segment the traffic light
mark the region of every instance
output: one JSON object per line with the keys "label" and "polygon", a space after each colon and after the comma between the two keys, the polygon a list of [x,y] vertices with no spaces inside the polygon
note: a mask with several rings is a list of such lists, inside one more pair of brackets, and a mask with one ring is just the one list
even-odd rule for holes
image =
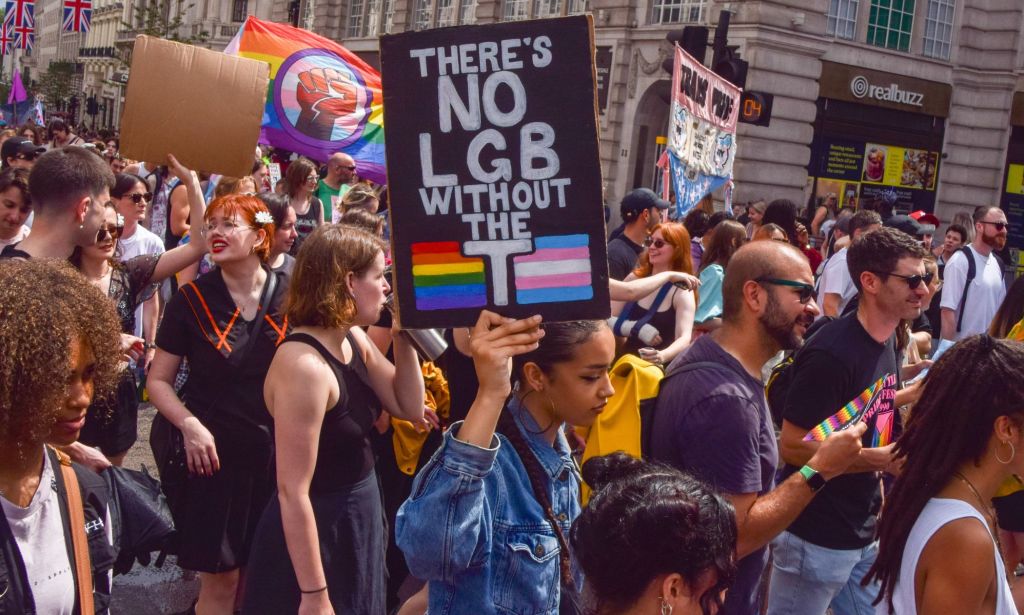
{"label": "traffic light", "polygon": [[771,117],[774,95],[769,93],[753,91],[744,91],[741,98],[740,112],[738,119],[739,123],[744,123],[761,126],[769,126]]}
{"label": "traffic light", "polygon": [[86,113],[91,116],[96,116],[99,112],[98,104],[95,96],[90,96],[86,101]]}
{"label": "traffic light", "polygon": [[748,65],[746,61],[739,58],[738,50],[738,46],[729,46],[720,50],[716,50],[712,68],[713,71],[722,78],[740,88],[744,88],[747,79]]}
{"label": "traffic light", "polygon": [[[682,29],[668,31],[666,35],[666,40],[673,44],[678,44],[690,55],[703,65],[705,61],[709,35],[707,27],[697,26],[687,26]],[[670,74],[674,71],[674,55],[662,62],[663,69]]]}

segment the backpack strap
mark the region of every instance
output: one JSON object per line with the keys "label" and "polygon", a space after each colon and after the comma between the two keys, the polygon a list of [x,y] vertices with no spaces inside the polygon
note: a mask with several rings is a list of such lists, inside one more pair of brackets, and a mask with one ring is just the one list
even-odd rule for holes
{"label": "backpack strap", "polygon": [[960,250],[966,258],[968,266],[966,279],[958,310],[959,310],[956,328],[957,333],[961,332],[968,292],[971,284],[977,274],[977,267],[972,251],[969,246],[963,246]]}
{"label": "backpack strap", "polygon": [[[638,337],[640,329],[652,319],[669,291],[673,288],[673,284],[665,284],[659,290],[646,314],[638,320],[632,329],[634,337]],[[638,303],[634,301],[626,304],[623,308],[613,328],[613,332],[616,336],[623,337],[622,328],[623,324],[629,320],[628,316]]]}
{"label": "backpack strap", "polygon": [[710,361],[699,361],[678,365],[670,366],[670,368],[663,378],[662,383],[670,378],[679,374],[705,368],[735,374],[735,370],[721,363]]}
{"label": "backpack strap", "polygon": [[78,613],[83,615],[90,614],[95,612],[93,597],[91,561],[88,546],[88,541],[85,531],[85,520],[82,496],[77,477],[72,466],[70,458],[62,452],[53,449],[59,461],[59,469],[64,482],[70,530],[73,545],[74,561],[74,566],[76,573],[78,600]]}

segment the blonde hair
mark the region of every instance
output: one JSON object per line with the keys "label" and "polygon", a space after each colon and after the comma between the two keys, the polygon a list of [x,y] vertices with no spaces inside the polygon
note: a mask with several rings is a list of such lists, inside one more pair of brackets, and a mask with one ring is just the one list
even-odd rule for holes
{"label": "blonde hair", "polygon": [[359,183],[354,185],[347,191],[342,200],[341,206],[341,210],[343,214],[352,209],[359,208],[370,210],[369,204],[371,200],[375,200],[379,202],[379,195],[369,184],[363,183]]}

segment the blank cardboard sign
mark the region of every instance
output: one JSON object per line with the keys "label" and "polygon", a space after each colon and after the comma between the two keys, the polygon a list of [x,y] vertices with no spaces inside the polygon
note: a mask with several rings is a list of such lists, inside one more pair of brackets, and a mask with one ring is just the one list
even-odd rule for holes
{"label": "blank cardboard sign", "polygon": [[188,168],[237,177],[250,174],[253,162],[269,83],[269,65],[264,62],[232,56],[193,46],[142,35],[136,38],[121,125],[121,151],[128,158],[164,164],[167,154],[172,153]]}

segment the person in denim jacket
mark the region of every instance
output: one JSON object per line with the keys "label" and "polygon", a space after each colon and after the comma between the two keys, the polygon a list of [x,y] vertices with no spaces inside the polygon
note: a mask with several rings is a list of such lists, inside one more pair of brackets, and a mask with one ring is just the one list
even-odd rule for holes
{"label": "person in denim jacket", "polygon": [[[581,321],[540,325],[540,316],[514,321],[484,310],[469,340],[481,386],[464,422],[453,424],[440,448],[416,478],[411,496],[398,511],[395,536],[413,575],[428,581],[430,615],[495,613],[550,614],[575,612],[583,578],[571,558],[566,538],[572,521],[580,514],[579,493],[581,479],[562,429],[563,423],[590,425],[614,392],[607,374],[614,357],[614,337],[604,321]],[[513,395],[510,378],[514,373],[517,384]]]}

